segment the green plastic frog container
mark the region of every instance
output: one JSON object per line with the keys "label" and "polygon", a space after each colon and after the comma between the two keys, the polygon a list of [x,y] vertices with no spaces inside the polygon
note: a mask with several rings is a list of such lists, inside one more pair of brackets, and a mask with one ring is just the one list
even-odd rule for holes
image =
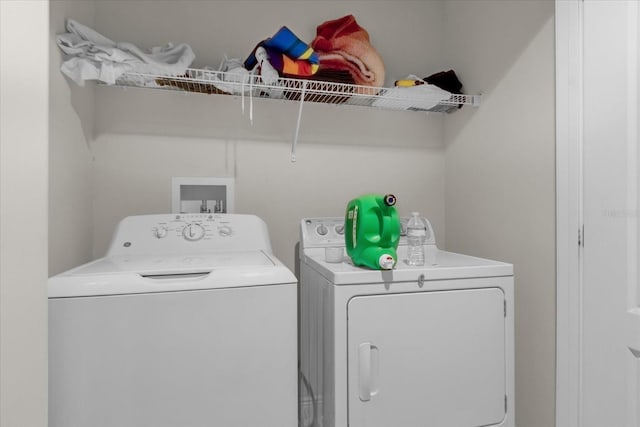
{"label": "green plastic frog container", "polygon": [[400,236],[400,219],[395,207],[396,199],[394,195],[390,194],[385,195],[371,194],[361,196],[350,201],[347,206],[345,221],[345,240],[347,253],[355,265],[378,270],[391,270],[397,262],[397,249]]}

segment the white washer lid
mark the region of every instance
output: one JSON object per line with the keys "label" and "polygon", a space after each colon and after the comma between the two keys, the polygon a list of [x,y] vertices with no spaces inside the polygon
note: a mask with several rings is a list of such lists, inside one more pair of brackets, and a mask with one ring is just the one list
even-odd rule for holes
{"label": "white washer lid", "polygon": [[129,294],[229,288],[296,283],[296,277],[276,258],[262,251],[247,251],[245,252],[210,253],[175,255],[123,255],[101,258],[50,278],[48,282],[49,298],[56,298]]}
{"label": "white washer lid", "polygon": [[436,248],[427,246],[425,253],[426,262],[424,266],[409,266],[405,263],[407,247],[400,245],[397,250],[399,260],[393,270],[372,270],[354,265],[345,252],[343,263],[329,263],[325,261],[324,248],[309,248],[304,250],[302,262],[305,262],[333,284],[340,285],[417,281],[421,274],[424,281],[506,276],[513,276],[513,265],[506,263],[443,251]]}

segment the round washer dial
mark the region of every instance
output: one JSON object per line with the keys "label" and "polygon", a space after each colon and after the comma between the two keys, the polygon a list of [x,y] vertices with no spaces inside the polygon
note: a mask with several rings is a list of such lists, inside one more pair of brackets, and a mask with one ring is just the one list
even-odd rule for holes
{"label": "round washer dial", "polygon": [[228,237],[232,235],[233,233],[233,231],[231,227],[226,225],[221,227],[218,230],[218,234],[223,237]]}
{"label": "round washer dial", "polygon": [[182,233],[184,238],[189,241],[196,241],[201,239],[204,237],[205,231],[201,224],[187,224],[184,228]]}
{"label": "round washer dial", "polygon": [[156,238],[160,239],[165,238],[168,234],[168,229],[166,226],[162,225],[161,225],[157,227],[154,232]]}

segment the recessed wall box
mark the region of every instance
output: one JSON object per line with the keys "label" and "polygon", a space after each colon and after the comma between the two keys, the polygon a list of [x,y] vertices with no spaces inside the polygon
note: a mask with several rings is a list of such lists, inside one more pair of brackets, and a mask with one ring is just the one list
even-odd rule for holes
{"label": "recessed wall box", "polygon": [[234,190],[235,178],[197,177],[172,177],[172,213],[234,213]]}

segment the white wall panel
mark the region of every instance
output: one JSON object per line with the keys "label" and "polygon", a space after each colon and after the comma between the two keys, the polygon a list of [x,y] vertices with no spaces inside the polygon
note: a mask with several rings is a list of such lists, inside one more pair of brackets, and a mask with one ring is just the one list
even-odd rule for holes
{"label": "white wall panel", "polygon": [[0,427],[24,427],[47,426],[47,212],[48,99],[49,95],[48,44],[48,1],[1,1],[0,6],[0,297]]}
{"label": "white wall panel", "polygon": [[445,1],[445,19],[447,23],[444,40],[444,59],[458,71],[467,89],[485,93],[480,108],[463,110],[447,117],[445,125],[446,155],[446,245],[448,250],[501,260],[515,264],[516,337],[516,425],[523,427],[554,426],[555,356],[555,222],[554,33],[554,3],[550,1]]}

